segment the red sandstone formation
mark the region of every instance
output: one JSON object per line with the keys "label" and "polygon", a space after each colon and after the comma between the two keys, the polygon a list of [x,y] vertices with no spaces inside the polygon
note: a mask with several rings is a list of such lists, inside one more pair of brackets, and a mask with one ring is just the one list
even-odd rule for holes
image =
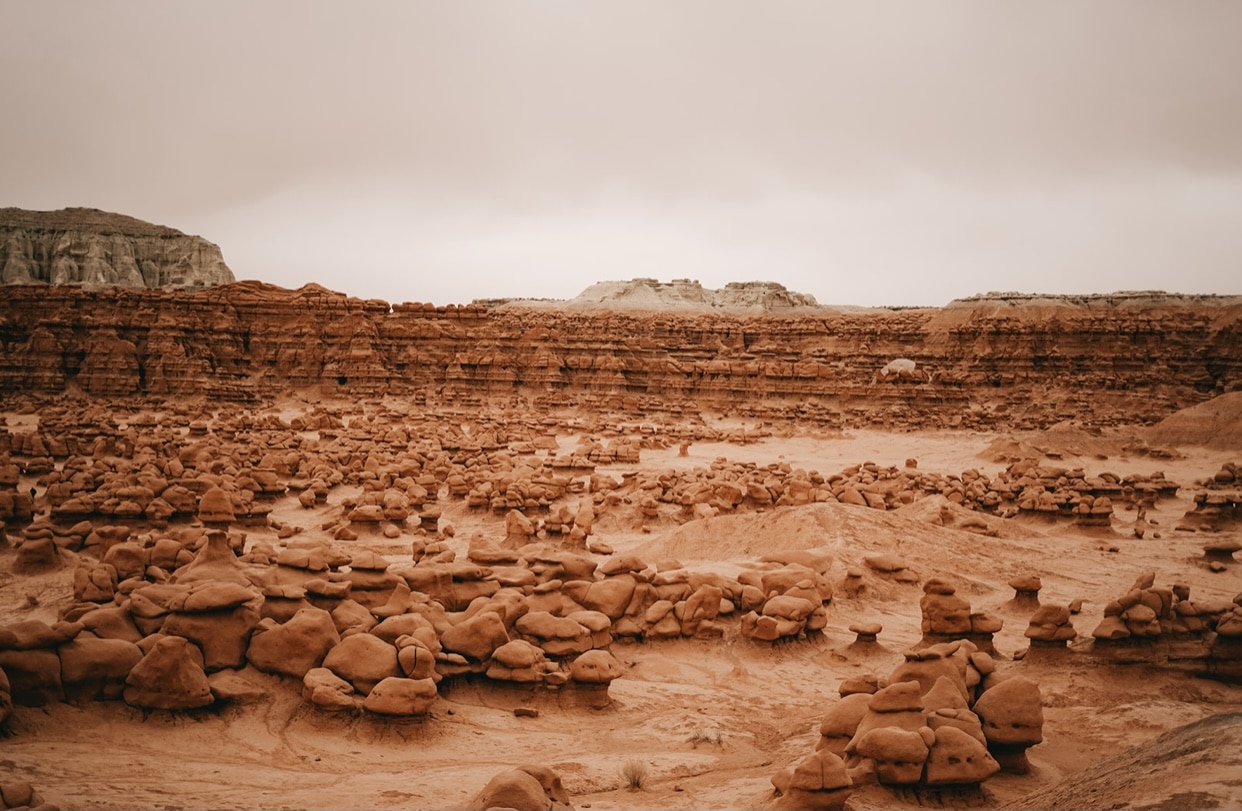
{"label": "red sandstone formation", "polygon": [[[534,409],[570,405],[675,415],[725,407],[740,417],[787,418],[832,425],[983,427],[1002,421],[1013,429],[1036,428],[1069,418],[1089,418],[1094,424],[1155,422],[1177,408],[1237,385],[1242,376],[1242,305],[1236,299],[1135,294],[1028,302],[1009,295],[962,300],[940,309],[870,310],[801,309],[785,314],[540,310],[534,322],[530,310],[512,306],[490,311],[480,305],[436,307],[351,298],[311,284],[294,292],[249,281],[190,293],[18,285],[0,287],[0,390],[55,393],[74,383],[89,393],[170,395],[197,391],[222,400],[251,400],[293,387],[319,385],[357,394],[401,393],[427,403],[450,399],[461,408],[515,395]],[[911,360],[930,380],[877,374],[896,358]]]}

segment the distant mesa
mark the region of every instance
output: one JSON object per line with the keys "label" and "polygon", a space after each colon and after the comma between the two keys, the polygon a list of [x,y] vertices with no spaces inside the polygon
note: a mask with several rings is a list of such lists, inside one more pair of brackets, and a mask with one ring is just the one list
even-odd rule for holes
{"label": "distant mesa", "polygon": [[67,208],[56,211],[36,211],[5,207],[0,210],[0,283],[71,285],[91,287],[158,288],[171,289],[208,287],[235,282],[234,275],[225,263],[219,247],[203,238],[127,216],[88,208]]}
{"label": "distant mesa", "polygon": [[731,282],[721,289],[704,288],[698,280],[677,279],[667,282],[643,277],[621,281],[603,281],[593,284],[576,297],[570,300],[517,298],[480,300],[475,302],[493,308],[509,306],[569,309],[610,309],[664,311],[672,310],[695,311],[787,311],[819,307],[813,296],[789,290],[779,283],[766,281]]}

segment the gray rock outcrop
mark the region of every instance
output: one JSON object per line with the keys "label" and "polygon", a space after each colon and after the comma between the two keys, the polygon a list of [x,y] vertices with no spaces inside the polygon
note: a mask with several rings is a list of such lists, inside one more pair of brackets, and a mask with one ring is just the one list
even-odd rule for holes
{"label": "gray rock outcrop", "polygon": [[57,211],[34,211],[7,207],[0,210],[0,284],[47,283],[57,285],[112,286],[132,288],[200,288],[235,282],[233,272],[226,266],[219,247],[203,238],[122,215],[86,208],[68,208]]}

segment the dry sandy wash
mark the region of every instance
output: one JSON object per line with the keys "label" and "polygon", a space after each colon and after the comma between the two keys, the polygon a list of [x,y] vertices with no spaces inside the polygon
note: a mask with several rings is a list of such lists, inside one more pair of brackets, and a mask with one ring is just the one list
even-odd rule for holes
{"label": "dry sandy wash", "polygon": [[[771,286],[725,292],[780,299],[793,315],[613,313],[504,304],[435,309],[240,283],[193,295],[16,286],[0,302],[0,808],[763,808],[1242,808],[1242,578],[1238,562],[1242,493],[1242,303],[1135,294],[1048,303],[1003,294],[936,311],[846,313],[814,308]],[[705,293],[681,283],[674,292],[692,304]]]}

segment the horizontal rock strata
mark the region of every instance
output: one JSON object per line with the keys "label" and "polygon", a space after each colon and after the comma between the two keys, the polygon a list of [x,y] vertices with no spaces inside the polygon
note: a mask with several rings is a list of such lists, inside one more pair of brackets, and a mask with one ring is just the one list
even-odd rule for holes
{"label": "horizontal rock strata", "polygon": [[[976,298],[938,309],[843,311],[825,308],[762,314],[501,308],[388,302],[353,298],[311,284],[295,291],[246,281],[195,291],[124,290],[22,285],[0,286],[0,392],[55,393],[76,388],[105,396],[205,394],[219,400],[252,401],[304,385],[357,394],[404,394],[428,404],[450,401],[461,408],[508,400],[533,408],[573,406],[675,414],[722,408],[739,417],[787,419],[837,426],[985,428],[1002,422],[1015,431],[1080,418],[1097,425],[1155,422],[1176,410],[1239,386],[1242,376],[1242,303],[1230,298],[1160,296],[1056,302]],[[897,359],[908,361],[901,374],[881,374]]]}

